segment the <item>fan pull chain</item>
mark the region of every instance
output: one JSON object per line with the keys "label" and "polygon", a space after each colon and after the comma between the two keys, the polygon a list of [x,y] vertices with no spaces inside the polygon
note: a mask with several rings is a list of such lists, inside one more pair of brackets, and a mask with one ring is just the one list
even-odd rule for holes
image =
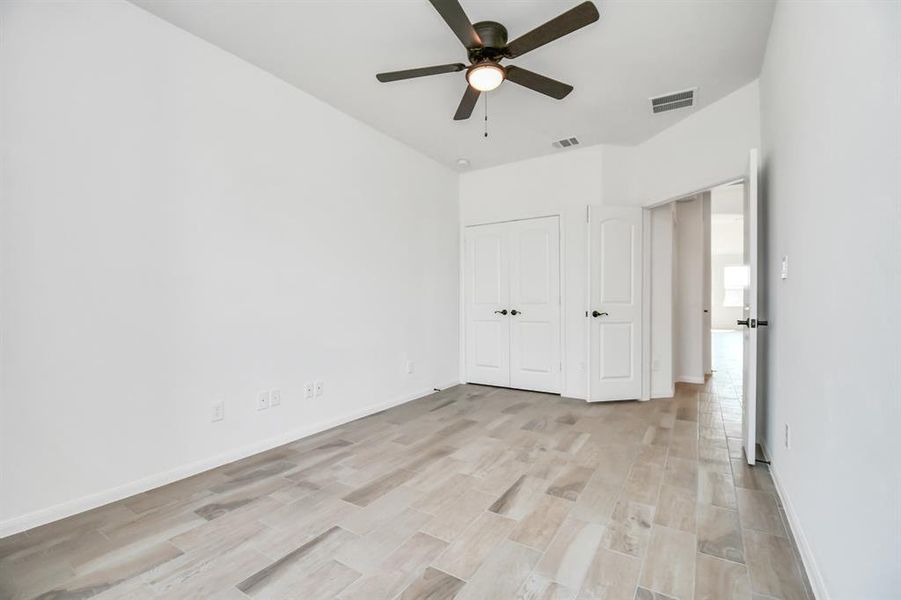
{"label": "fan pull chain", "polygon": [[487,138],[489,134],[488,133],[488,93],[484,93],[484,105],[485,109],[484,126],[484,137]]}

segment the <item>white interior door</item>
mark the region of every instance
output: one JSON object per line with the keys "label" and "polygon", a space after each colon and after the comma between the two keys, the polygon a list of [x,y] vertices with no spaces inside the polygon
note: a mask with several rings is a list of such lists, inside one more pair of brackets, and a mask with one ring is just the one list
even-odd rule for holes
{"label": "white interior door", "polygon": [[640,208],[592,206],[590,210],[589,248],[590,282],[590,303],[588,315],[590,323],[589,366],[590,372],[590,401],[605,401],[641,398],[642,256],[642,212]]}
{"label": "white interior door", "polygon": [[465,277],[464,281],[465,299],[466,374],[468,382],[502,386],[510,386],[509,269],[509,257],[508,250],[509,228],[506,223],[467,227],[465,234]]}
{"label": "white interior door", "polygon": [[743,390],[742,397],[743,417],[742,421],[743,433],[743,445],[747,463],[754,466],[756,459],[757,397],[758,321],[759,317],[758,312],[758,153],[756,149],[752,149],[749,154],[748,170],[744,198],[744,262],[748,270],[748,284],[744,290],[743,319],[738,323],[745,326],[743,332]]}
{"label": "white interior door", "polygon": [[560,300],[559,219],[555,217],[517,221],[509,224],[510,290],[510,387],[549,392],[560,392]]}

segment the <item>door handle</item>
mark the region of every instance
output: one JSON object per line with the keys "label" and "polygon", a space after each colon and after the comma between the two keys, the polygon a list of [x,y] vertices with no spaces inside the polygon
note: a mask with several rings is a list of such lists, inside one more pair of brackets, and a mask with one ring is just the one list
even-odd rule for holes
{"label": "door handle", "polygon": [[595,310],[592,313],[592,317],[597,318],[603,316],[609,316],[607,312],[599,312]]}
{"label": "door handle", "polygon": [[507,315],[508,313],[507,309],[502,309],[504,310],[495,310],[494,313],[496,314]]}
{"label": "door handle", "polygon": [[739,325],[743,325],[744,326],[749,327],[750,325],[749,319],[743,319],[741,320],[737,320],[737,324]]}
{"label": "door handle", "polygon": [[768,321],[766,320],[758,320],[757,323],[757,325],[761,327],[768,326]]}
{"label": "door handle", "polygon": [[514,316],[519,315],[517,314],[522,314],[521,312],[515,309],[514,309],[512,310],[511,310],[510,314]]}

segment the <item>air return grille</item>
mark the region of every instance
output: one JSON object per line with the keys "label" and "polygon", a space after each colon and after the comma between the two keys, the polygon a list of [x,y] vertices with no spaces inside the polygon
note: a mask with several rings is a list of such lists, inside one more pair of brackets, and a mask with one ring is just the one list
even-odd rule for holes
{"label": "air return grille", "polygon": [[650,99],[652,111],[655,114],[681,108],[693,106],[695,93],[697,88],[693,88],[688,90],[672,93]]}
{"label": "air return grille", "polygon": [[574,137],[566,138],[554,142],[552,146],[559,148],[568,148],[579,145],[580,143],[578,139]]}

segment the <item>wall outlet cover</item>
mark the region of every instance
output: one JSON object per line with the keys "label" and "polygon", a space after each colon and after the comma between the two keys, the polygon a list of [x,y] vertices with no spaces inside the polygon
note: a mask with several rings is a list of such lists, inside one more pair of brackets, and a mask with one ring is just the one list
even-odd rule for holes
{"label": "wall outlet cover", "polygon": [[224,400],[220,400],[213,403],[212,410],[211,421],[214,422],[222,421],[224,418]]}
{"label": "wall outlet cover", "polygon": [[304,384],[304,398],[312,398],[314,395],[314,385],[311,381]]}
{"label": "wall outlet cover", "polygon": [[315,396],[321,396],[323,393],[324,383],[321,381],[315,381],[314,384]]}
{"label": "wall outlet cover", "polygon": [[277,406],[281,404],[281,397],[280,390],[276,389],[270,391],[269,398],[270,402],[270,406]]}
{"label": "wall outlet cover", "polygon": [[264,410],[268,409],[270,405],[269,392],[267,391],[260,391],[257,395],[256,406],[258,410]]}

